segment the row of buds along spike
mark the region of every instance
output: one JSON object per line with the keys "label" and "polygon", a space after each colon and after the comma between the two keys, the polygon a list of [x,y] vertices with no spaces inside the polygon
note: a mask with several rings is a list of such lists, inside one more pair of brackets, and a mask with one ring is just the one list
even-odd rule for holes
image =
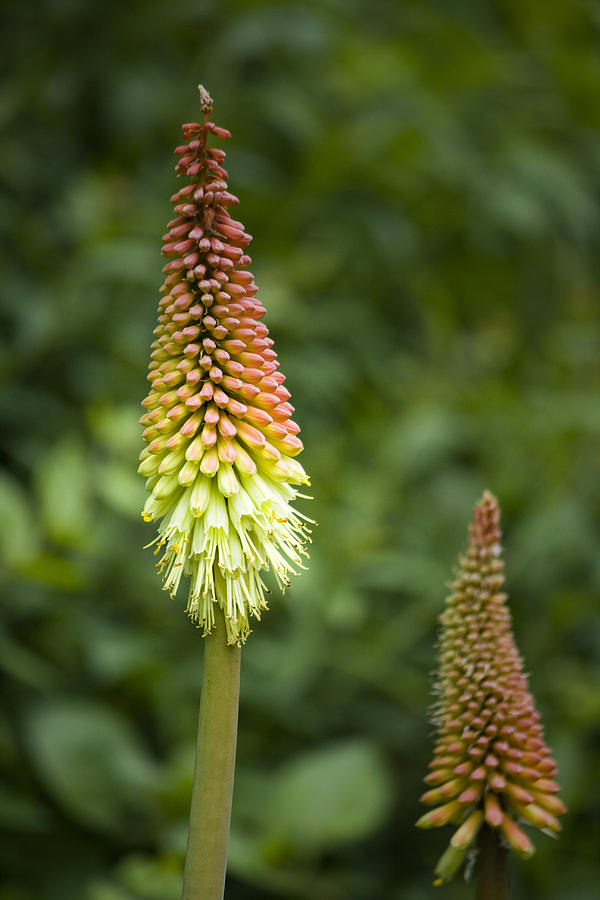
{"label": "row of buds along spike", "polygon": [[425,782],[431,787],[421,798],[422,803],[435,807],[416,822],[419,827],[430,828],[450,823],[459,826],[436,870],[443,881],[452,876],[475,841],[482,822],[497,830],[503,841],[525,859],[534,852],[533,845],[518,823],[527,822],[550,834],[560,831],[559,816],[566,812],[554,780],[558,768],[544,739],[543,730],[512,633],[506,594],[501,591],[504,580],[501,553],[498,503],[488,491],[475,509],[475,520],[469,531],[469,542],[440,619],[441,627],[436,691],[439,697],[432,710],[439,737]]}
{"label": "row of buds along spike", "polygon": [[[173,195],[174,215],[163,238],[163,254],[167,259],[148,376],[152,386],[143,404],[146,410],[141,420],[147,447],[141,454],[139,472],[146,477],[150,495],[143,512],[145,520],[162,519],[159,546],[166,548],[159,566],[167,590],[174,594],[182,574],[191,576],[189,613],[208,632],[213,624],[213,602],[224,607],[231,642],[241,642],[248,632],[247,613],[266,608],[259,571],[271,567],[283,586],[298,565],[308,530],[288,504],[298,493],[289,484],[308,484],[307,475],[294,457],[303,449],[298,427],[291,418],[293,410],[267,326],[261,321],[266,310],[258,299],[246,249],[251,239],[241,222],[233,218],[230,211],[239,201],[228,189],[223,150],[209,145],[209,138],[229,139],[231,133],[211,122],[212,99],[200,88],[203,120],[183,125],[184,143],[176,148],[176,172],[189,181]],[[206,480],[213,480],[218,495],[203,510],[195,498],[207,496]],[[225,515],[208,514],[220,507],[223,499]]]}

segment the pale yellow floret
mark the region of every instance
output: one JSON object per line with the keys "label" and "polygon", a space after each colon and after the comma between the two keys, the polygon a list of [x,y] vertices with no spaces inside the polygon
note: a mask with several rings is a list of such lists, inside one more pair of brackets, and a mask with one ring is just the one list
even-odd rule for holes
{"label": "pale yellow floret", "polygon": [[[263,573],[271,569],[282,591],[302,566],[302,556],[307,556],[304,546],[310,532],[306,524],[312,521],[289,505],[299,495],[295,488],[279,478],[272,465],[253,472],[247,466],[243,472],[226,463],[214,465],[211,450],[202,455],[202,462],[184,463],[184,454],[178,450],[165,455],[159,476],[142,512],[144,520],[161,519],[155,552],[163,552],[158,565],[166,589],[174,597],[185,574],[190,580],[187,612],[206,634],[213,628],[215,603],[224,610],[229,644],[241,644],[250,633],[249,616],[260,618],[261,612],[267,608]],[[294,476],[298,483],[309,483],[304,471],[295,461],[283,459],[293,464]]]}

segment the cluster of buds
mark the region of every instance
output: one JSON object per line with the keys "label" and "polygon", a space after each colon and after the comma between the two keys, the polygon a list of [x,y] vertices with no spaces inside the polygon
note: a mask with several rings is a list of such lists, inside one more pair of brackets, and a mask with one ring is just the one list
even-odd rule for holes
{"label": "cluster of buds", "polygon": [[471,848],[475,847],[477,834],[483,823],[495,830],[501,842],[526,859],[534,852],[533,844],[517,823],[526,822],[552,835],[561,829],[557,818],[566,808],[557,796],[556,765],[544,740],[543,730],[511,630],[511,621],[502,587],[504,580],[501,553],[498,503],[488,491],[475,509],[474,524],[470,525],[468,546],[440,619],[441,627],[439,661],[436,689],[439,697],[433,708],[438,738],[426,783],[431,787],[420,800],[433,808],[417,821],[419,827],[429,828],[450,824],[458,826],[436,869],[439,883],[452,877]]}
{"label": "cluster of buds", "polygon": [[168,258],[148,376],[152,388],[143,403],[146,448],[141,452],[139,472],[146,477],[150,494],[142,514],[146,521],[161,520],[155,544],[165,589],[174,597],[183,574],[190,577],[188,613],[206,634],[213,628],[216,603],[224,610],[229,644],[241,644],[249,633],[249,614],[258,618],[266,605],[262,572],[271,568],[282,590],[301,566],[310,521],[289,505],[301,493],[292,485],[310,484],[302,466],[293,458],[302,450],[298,426],[290,419],[293,411],[267,327],[260,321],[266,311],[258,299],[246,248],[251,239],[240,222],[232,219],[228,209],[239,202],[228,190],[223,150],[208,146],[208,137],[229,138],[231,133],[211,123],[212,99],[200,86],[202,122],[183,125],[184,144],[176,148],[176,172],[190,181],[171,198],[176,216],[169,223],[162,252]]}

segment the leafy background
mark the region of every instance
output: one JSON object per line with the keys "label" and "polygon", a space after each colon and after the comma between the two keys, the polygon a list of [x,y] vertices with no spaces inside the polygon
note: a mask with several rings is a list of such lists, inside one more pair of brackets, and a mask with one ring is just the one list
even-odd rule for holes
{"label": "leafy background", "polygon": [[[514,898],[598,898],[600,827],[600,646],[598,529],[600,74],[598,5],[582,0],[455,2],[182,0],[117,2],[44,0],[7,5],[2,32],[2,349],[0,519],[3,608],[0,655],[3,677],[0,757],[7,782],[0,798],[2,900],[177,900],[185,841],[201,663],[201,639],[176,603],[160,592],[142,520],[143,482],[134,472],[140,445],[138,418],[162,264],[158,248],[175,182],[170,154],[182,122],[197,116],[197,81],[208,85],[216,100],[215,120],[233,131],[226,164],[252,244],[253,267],[302,427],[315,498],[309,510],[318,520],[310,569],[270,611],[244,650],[239,755],[228,899],[417,900],[431,896],[432,868],[449,835],[413,829],[432,737],[426,714],[438,614],[473,505],[487,486],[503,504],[509,591],[515,623],[570,810],[559,842],[536,834],[537,854],[530,864],[513,863]],[[458,879],[439,894],[458,899],[473,891]]]}

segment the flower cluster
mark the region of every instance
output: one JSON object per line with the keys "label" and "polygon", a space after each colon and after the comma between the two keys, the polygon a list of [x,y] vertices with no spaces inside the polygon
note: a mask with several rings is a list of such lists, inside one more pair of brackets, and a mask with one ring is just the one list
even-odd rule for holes
{"label": "flower cluster", "polygon": [[476,508],[474,524],[470,526],[468,547],[440,619],[441,627],[437,691],[440,697],[434,706],[434,720],[439,735],[426,783],[431,787],[420,800],[433,808],[416,823],[425,829],[450,823],[458,826],[436,869],[440,882],[453,876],[474,842],[483,822],[498,832],[501,841],[525,858],[534,852],[530,839],[517,824],[521,820],[552,834],[561,830],[557,817],[566,812],[553,779],[558,770],[548,748],[511,630],[511,622],[505,594],[500,591],[504,581],[501,554],[498,503],[488,491]]}
{"label": "flower cluster", "polygon": [[162,253],[168,258],[148,376],[152,388],[143,403],[146,448],[141,452],[139,472],[146,477],[150,494],[142,514],[146,521],[161,520],[155,547],[165,588],[174,597],[183,574],[190,577],[188,613],[207,634],[213,626],[215,603],[224,610],[229,644],[240,644],[249,634],[249,614],[258,618],[266,605],[262,572],[271,568],[282,590],[302,565],[309,520],[289,505],[301,493],[292,485],[310,484],[302,466],[292,458],[302,449],[298,426],[290,419],[293,411],[267,327],[260,321],[266,311],[258,299],[246,247],[251,239],[240,222],[230,217],[229,209],[239,201],[228,189],[223,150],[208,146],[208,137],[229,138],[231,133],[211,123],[212,99],[200,86],[202,122],[183,125],[184,144],[176,148],[176,172],[190,180],[172,198],[175,216],[169,223]]}

